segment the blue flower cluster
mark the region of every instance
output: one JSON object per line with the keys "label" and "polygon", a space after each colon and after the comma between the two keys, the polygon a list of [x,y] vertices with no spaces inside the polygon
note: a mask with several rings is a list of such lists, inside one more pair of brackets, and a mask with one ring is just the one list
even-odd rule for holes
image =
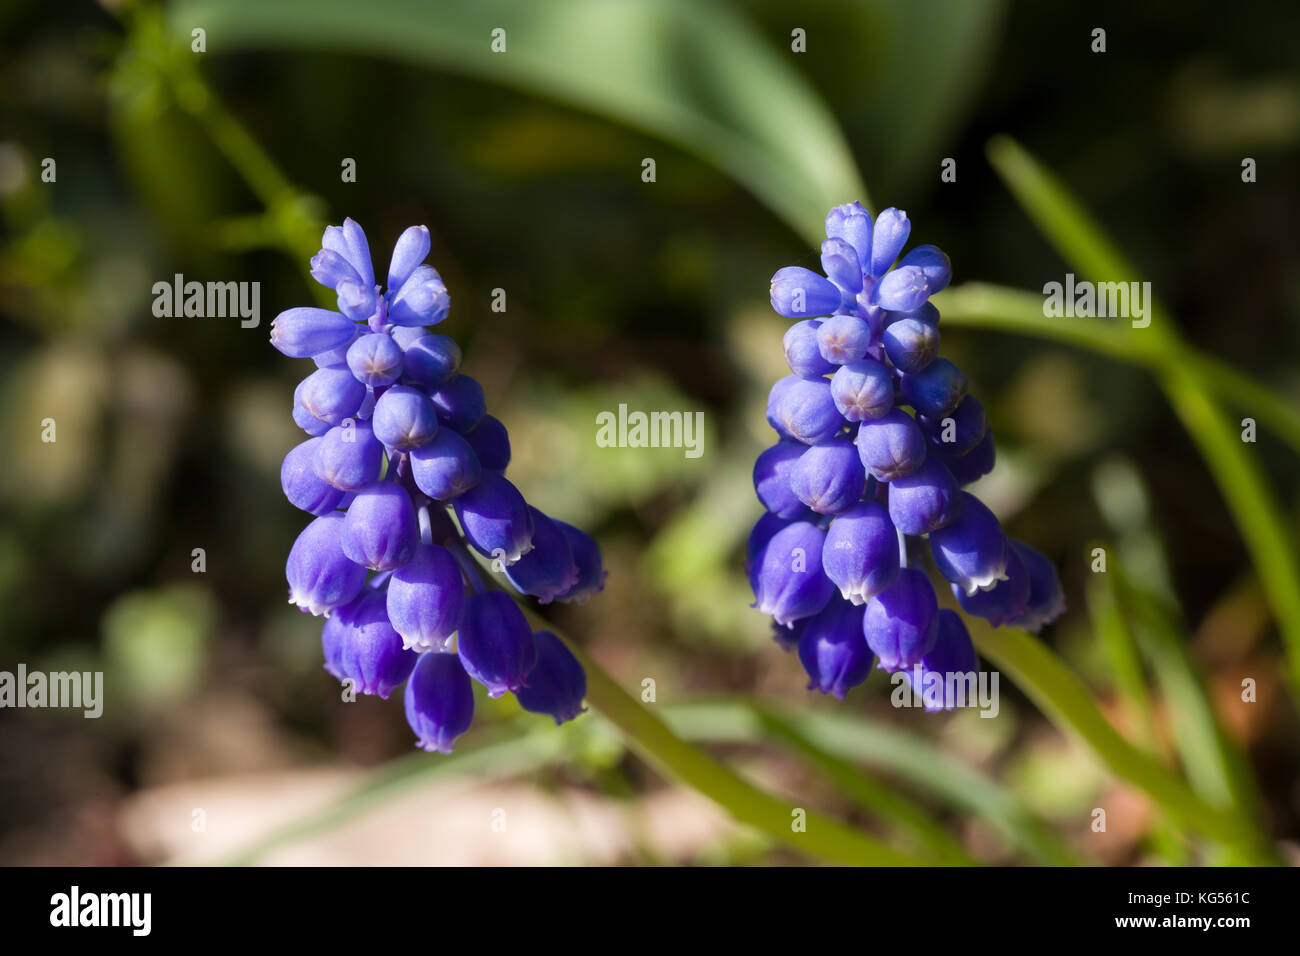
{"label": "blue flower cluster", "polygon": [[928,575],[907,565],[905,536],[927,536],[933,561],[965,611],[997,625],[1008,624],[1036,632],[1065,610],[1057,571],[1041,553],[1006,536],[994,514],[963,487],[991,471],[996,453],[984,410],[956,365],[938,356],[940,315],[928,299],[951,281],[948,257],[933,245],[917,246],[899,258],[911,232],[906,213],[890,207],[874,219],[859,202],[831,209],[821,250],[822,275],[800,266],[780,269],[771,280],[771,303],[780,315],[798,320],[783,337],[790,373],[771,388],[766,416],[780,440],[759,455],[754,468],[755,491],[766,510],[748,538],[747,567],[759,611],[772,617],[780,644],[796,650],[816,689],[841,696],[866,679],[874,659],[886,671],[905,671],[911,679],[975,670],[977,657],[967,628],[956,612],[940,608]]}
{"label": "blue flower cluster", "polygon": [[591,536],[530,506],[505,474],[512,453],[505,425],[486,413],[483,388],[460,370],[461,350],[451,338],[427,331],[448,316],[450,297],[438,273],[428,265],[429,231],[413,225],[396,241],[384,291],[376,282],[367,239],[351,219],[325,230],[320,251],[311,261],[312,278],[337,293],[338,310],[294,307],[275,318],[270,341],[286,356],[312,359],[317,368],[296,387],[292,418],[310,437],[286,454],[280,474],[288,502],[315,517],[298,536],[287,559],[288,599],[306,613],[327,616],[321,636],[327,671],[364,693],[385,697],[405,682],[405,710],[420,747],[447,753],[473,720],[472,677],[495,697],[511,691],[525,709],[566,721],[581,713],[587,678],[578,660],[552,632],[532,630],[519,606],[503,591],[487,590],[467,546],[501,567],[513,588],[540,601],[583,601],[603,588],[605,573],[599,548]]}

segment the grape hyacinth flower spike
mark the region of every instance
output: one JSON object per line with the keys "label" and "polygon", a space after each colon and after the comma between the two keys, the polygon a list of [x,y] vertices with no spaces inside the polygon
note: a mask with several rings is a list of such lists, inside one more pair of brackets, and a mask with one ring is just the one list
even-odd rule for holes
{"label": "grape hyacinth flower spike", "polygon": [[309,268],[313,279],[337,293],[337,310],[304,307],[285,310],[272,322],[271,343],[288,357],[312,359],[316,368],[294,390],[293,421],[309,436],[285,455],[280,482],[290,504],[313,517],[291,547],[286,568],[290,604],[325,619],[321,638],[326,670],[356,691],[386,698],[403,685],[406,716],[421,749],[448,753],[472,722],[474,680],[496,696],[512,691],[524,709],[564,722],[582,713],[587,679],[577,658],[549,631],[532,631],[512,596],[486,587],[472,548],[521,594],[540,601],[583,602],[603,589],[605,576],[600,548],[590,534],[532,508],[505,474],[511,453],[506,425],[487,414],[483,388],[461,370],[462,351],[450,337],[428,330],[448,317],[451,298],[437,271],[424,263],[431,244],[427,228],[413,225],[398,238],[383,286],[377,283],[366,235],[355,221],[328,227]]}
{"label": "grape hyacinth flower spike", "polygon": [[[964,488],[992,470],[996,453],[984,410],[958,367],[940,355],[940,313],[928,299],[949,285],[952,264],[938,247],[923,244],[905,252],[912,226],[904,212],[890,207],[874,217],[858,202],[831,209],[820,254],[824,275],[802,267],[781,268],[771,279],[770,300],[776,313],[794,320],[781,343],[790,374],[773,385],[766,414],[778,440],[758,457],[754,470],[755,491],[765,510],[748,538],[746,565],[757,609],[771,618],[780,646],[797,649],[814,689],[840,696],[864,680],[873,660],[885,670],[943,678],[942,670],[977,667],[974,645],[957,611],[940,609],[930,576],[907,563],[907,537],[927,537],[934,564],[965,613],[1036,633],[1065,611],[1058,574],[1046,556],[1007,536],[994,513]],[[944,697],[928,709],[949,709],[954,702]],[[302,490],[304,501],[320,497]]]}

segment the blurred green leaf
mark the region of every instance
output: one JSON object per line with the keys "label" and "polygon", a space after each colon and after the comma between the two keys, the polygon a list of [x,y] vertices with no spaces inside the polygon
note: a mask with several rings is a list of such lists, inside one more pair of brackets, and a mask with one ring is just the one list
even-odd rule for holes
{"label": "blurred green leaf", "polygon": [[1262,811],[1255,782],[1245,756],[1227,734],[1214,709],[1189,649],[1185,626],[1174,598],[1164,548],[1152,517],[1150,495],[1135,466],[1117,458],[1099,468],[1093,479],[1094,495],[1117,540],[1117,555],[1112,555],[1105,578],[1110,602],[1148,661],[1169,712],[1169,726],[1191,786],[1209,802],[1219,806],[1236,805],[1242,814],[1259,818]]}
{"label": "blurred green leaf", "polygon": [[[720,168],[755,194],[806,239],[821,240],[825,210],[837,203],[868,198],[846,144],[827,108],[783,56],[728,6],[704,0],[480,0],[440,3],[433,11],[424,0],[371,0],[363,5],[345,0],[194,0],[173,6],[170,13],[173,35],[188,46],[192,25],[204,24],[213,53],[255,46],[321,48],[378,56],[469,74],[598,113],[671,141]],[[492,52],[493,30],[505,29],[505,52]]]}
{"label": "blurred green leaf", "polygon": [[[861,87],[854,89],[853,104],[845,104],[872,135],[862,146],[874,186],[935,180],[946,143],[970,102],[979,94],[986,68],[995,53],[1004,4],[1001,0],[909,0],[905,4],[888,0],[849,0],[828,7],[836,27],[861,45],[847,54],[859,57],[851,73],[860,77]],[[818,29],[810,39],[820,54],[831,41]]]}
{"label": "blurred green leaf", "polygon": [[205,655],[214,624],[216,609],[210,594],[203,588],[187,585],[176,585],[157,590],[130,592],[121,596],[106,610],[103,620],[103,635],[109,688],[122,690],[134,704],[148,708],[183,697],[194,689],[202,674]]}

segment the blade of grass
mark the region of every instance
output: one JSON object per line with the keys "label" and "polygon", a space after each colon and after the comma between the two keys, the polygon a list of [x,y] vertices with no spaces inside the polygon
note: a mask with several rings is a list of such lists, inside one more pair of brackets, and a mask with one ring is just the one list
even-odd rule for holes
{"label": "blade of grass", "polygon": [[[587,672],[587,702],[621,732],[629,746],[659,771],[709,797],[741,823],[752,827],[799,852],[844,865],[910,866],[930,862],[896,850],[869,836],[807,808],[798,807],[759,789],[676,734],[652,710],[635,699],[577,645],[561,636]],[[553,626],[527,608],[523,609],[537,627],[547,628],[558,634]],[[807,827],[797,832],[792,825],[796,810],[802,810]]]}
{"label": "blade of grass", "polygon": [[1237,805],[1246,814],[1259,819],[1262,813],[1259,795],[1245,756],[1226,733],[1206,693],[1203,680],[1188,651],[1185,634],[1177,622],[1175,612],[1157,598],[1134,586],[1121,574],[1118,579],[1124,605],[1137,621],[1140,643],[1170,710],[1170,725],[1192,787],[1208,801],[1222,806]]}
{"label": "blade of grass", "polygon": [[766,740],[765,721],[777,720],[800,736],[801,744],[856,767],[862,764],[886,773],[964,813],[982,819],[995,831],[1036,863],[1050,865],[1079,865],[1079,857],[1052,831],[1040,822],[1016,797],[980,771],[959,760],[919,735],[850,715],[822,712],[746,698],[721,698],[666,709],[665,717],[677,732],[693,740],[755,744]]}
{"label": "blade of grass", "polygon": [[[1130,336],[1140,332],[1151,343],[1141,347],[1157,365],[1157,379],[1180,420],[1198,446],[1240,530],[1276,618],[1288,656],[1289,683],[1293,698],[1300,699],[1300,564],[1287,536],[1289,526],[1256,461],[1251,458],[1214,400],[1199,381],[1195,368],[1180,360],[1183,350],[1178,330],[1161,305],[1150,302],[1150,328],[1129,331],[1123,341],[1132,343]],[[989,159],[1026,212],[1067,262],[1093,282],[1135,281],[1137,273],[1056,178],[1008,137],[1000,137],[989,143]]]}
{"label": "blade of grass", "polygon": [[1044,317],[1042,295],[985,283],[971,282],[943,291],[934,300],[947,326],[968,326],[1034,336],[1103,354],[1141,367],[1158,370],[1178,363],[1190,369],[1218,398],[1254,417],[1300,454],[1300,405],[1218,358],[1182,341],[1159,343],[1129,325],[1100,318],[1065,321]]}
{"label": "blade of grass", "polygon": [[1116,538],[1117,548],[1102,579],[1113,594],[1117,611],[1137,624],[1135,637],[1159,685],[1178,753],[1193,789],[1213,805],[1238,805],[1244,815],[1258,819],[1261,812],[1260,798],[1248,761],[1226,732],[1215,710],[1189,650],[1189,640],[1174,596],[1165,548],[1153,521],[1150,493],[1138,469],[1126,459],[1115,458],[1096,470],[1092,484],[1098,506]]}
{"label": "blade of grass", "polygon": [[[1108,660],[1118,693],[1128,712],[1138,743],[1168,765],[1170,758],[1169,750],[1161,736],[1149,696],[1136,638],[1120,603],[1116,575],[1112,564],[1109,573],[1093,575],[1087,589],[1087,602],[1094,633]],[[1153,849],[1171,865],[1188,865],[1187,844],[1177,830],[1158,817],[1149,827]]]}
{"label": "blade of grass", "polygon": [[938,862],[948,865],[976,865],[974,861],[955,838],[909,799],[874,778],[853,764],[816,746],[793,722],[770,710],[755,706],[754,710],[763,732],[779,741],[809,765],[819,770],[834,783],[840,792],[855,801],[862,810],[873,816],[880,816],[895,822],[919,849],[933,856]]}
{"label": "blade of grass", "polygon": [[1120,605],[1114,559],[1106,573],[1092,575],[1087,587],[1087,605],[1095,636],[1106,657],[1116,689],[1134,729],[1135,735],[1146,749],[1164,758],[1168,751],[1162,744],[1150,699],[1135,636],[1129,622]]}
{"label": "blade of grass", "polygon": [[1085,686],[1039,640],[1019,630],[1002,628],[996,631],[980,621],[970,620],[970,630],[979,653],[1008,674],[1059,729],[1087,745],[1113,773],[1149,794],[1182,828],[1196,831],[1233,849],[1241,858],[1264,864],[1276,864],[1276,856],[1252,819],[1241,815],[1239,808],[1223,809],[1209,805],[1184,784],[1182,780],[1122,738],[1100,712]]}

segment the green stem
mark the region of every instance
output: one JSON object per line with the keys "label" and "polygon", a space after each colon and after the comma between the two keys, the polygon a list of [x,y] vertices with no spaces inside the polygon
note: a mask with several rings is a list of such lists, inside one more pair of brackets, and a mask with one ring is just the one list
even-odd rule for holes
{"label": "green stem", "polygon": [[1123,323],[1101,319],[1051,320],[1043,315],[1043,298],[1038,294],[974,281],[947,290],[934,298],[946,326],[964,326],[998,330],[1053,340],[1112,357],[1156,372],[1172,367],[1185,368],[1219,397],[1272,429],[1296,451],[1300,453],[1300,405],[1220,359],[1180,339],[1171,341],[1166,337],[1157,340]]}
{"label": "green stem", "polygon": [[[928,862],[889,847],[869,835],[853,829],[812,810],[779,799],[759,789],[694,746],[677,737],[648,706],[637,701],[571,641],[565,641],[587,672],[587,702],[619,730],[632,748],[660,772],[687,785],[718,803],[740,823],[753,827],[797,851],[843,865],[910,866]],[[550,624],[526,609],[535,626],[555,630]],[[802,819],[803,830],[794,827]]]}
{"label": "green stem", "polygon": [[901,795],[848,761],[827,752],[818,747],[802,733],[794,722],[773,711],[755,705],[754,711],[764,732],[780,742],[803,759],[805,763],[821,771],[844,794],[853,800],[864,812],[889,818],[939,862],[948,865],[978,865],[957,840],[908,797]]}
{"label": "green stem", "polygon": [[1061,730],[1085,743],[1116,775],[1136,785],[1158,802],[1179,824],[1235,849],[1242,858],[1267,865],[1278,862],[1265,840],[1248,820],[1211,806],[1196,796],[1180,779],[1123,739],[1104,717],[1081,682],[1038,640],[1019,630],[971,626],[972,636],[980,653],[1009,675],[1033,702]]}

